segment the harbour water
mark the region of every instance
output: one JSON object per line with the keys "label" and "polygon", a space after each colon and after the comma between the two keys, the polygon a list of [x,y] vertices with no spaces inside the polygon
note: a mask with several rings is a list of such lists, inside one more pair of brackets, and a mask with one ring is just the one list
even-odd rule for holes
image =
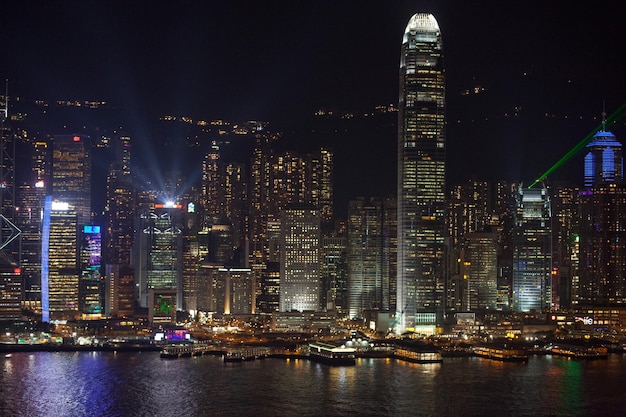
{"label": "harbour water", "polygon": [[0,356],[0,416],[121,416],[458,416],[626,416],[626,355],[611,354],[607,360],[580,361],[550,356],[532,357],[525,363],[509,363],[474,357],[446,358],[443,363],[417,364],[390,359],[358,359],[356,366],[334,367],[301,359],[266,359],[240,363],[224,363],[221,357],[202,356],[169,360],[160,358],[159,352],[23,352]]}

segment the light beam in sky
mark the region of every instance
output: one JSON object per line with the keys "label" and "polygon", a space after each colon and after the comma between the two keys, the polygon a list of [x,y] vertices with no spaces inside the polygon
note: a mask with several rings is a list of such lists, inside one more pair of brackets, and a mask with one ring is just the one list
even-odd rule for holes
{"label": "light beam in sky", "polygon": [[532,183],[528,188],[531,188],[551,174],[579,152],[591,141],[597,132],[604,129],[607,124],[613,124],[626,115],[626,103],[624,103],[614,112],[595,129],[586,136],[560,159]]}

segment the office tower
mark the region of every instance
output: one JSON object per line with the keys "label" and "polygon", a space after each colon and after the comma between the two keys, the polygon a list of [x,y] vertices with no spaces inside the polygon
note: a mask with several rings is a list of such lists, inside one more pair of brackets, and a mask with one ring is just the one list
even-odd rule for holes
{"label": "office tower", "polygon": [[280,312],[296,311],[317,311],[320,307],[320,217],[318,209],[310,207],[298,207],[292,206],[283,210],[281,215],[280,262]]}
{"label": "office tower", "polygon": [[66,202],[53,200],[51,196],[46,196],[44,205],[42,233],[42,262],[41,287],[42,321],[76,319],[79,315],[79,277],[78,256],[77,213],[74,206]]}
{"label": "office tower", "polygon": [[16,219],[15,201],[16,195],[15,161],[16,155],[16,144],[18,140],[18,136],[8,123],[9,115],[8,94],[4,94],[4,107],[0,111],[0,319],[21,319],[21,307],[20,302],[22,293],[20,259],[19,251],[21,230],[15,225]]}
{"label": "office tower", "polygon": [[0,321],[5,320],[18,320],[22,317],[21,298],[21,270],[16,261],[8,257],[4,251],[0,251]]}
{"label": "office tower", "polygon": [[516,211],[516,198],[518,185],[514,183],[500,182],[496,182],[496,196],[493,221],[497,228],[499,233],[499,253],[498,266],[499,270],[498,283],[498,309],[503,310],[510,310],[512,301],[513,261],[513,243],[514,215]]}
{"label": "office tower", "polygon": [[79,260],[80,273],[79,286],[79,314],[84,319],[94,319],[102,317],[104,308],[103,291],[101,269],[102,236],[101,231],[101,227],[96,225],[83,225],[80,235]]}
{"label": "office tower", "polygon": [[134,275],[131,264],[131,254],[134,230],[133,225],[135,204],[134,191],[131,175],[131,149],[130,136],[121,136],[114,141],[115,151],[115,158],[109,169],[106,186],[105,223],[106,230],[103,255],[105,266],[105,314],[117,317],[126,317],[134,315],[134,303],[135,289],[134,280],[129,278]]}
{"label": "office tower", "polygon": [[91,141],[88,136],[78,135],[62,135],[53,137],[52,144],[52,194],[55,200],[64,202],[75,208],[78,217],[76,222],[80,225],[91,224]]}
{"label": "office tower", "polygon": [[105,236],[105,251],[104,256],[107,264],[114,264],[129,265],[130,261],[133,236],[134,200],[134,192],[131,175],[130,162],[130,137],[123,136],[115,141],[116,149],[116,156],[114,161],[110,166],[107,178],[105,212],[106,231]]}
{"label": "office tower", "polygon": [[382,265],[383,255],[382,202],[378,200],[366,200],[362,198],[349,202],[348,217],[348,280],[349,302],[349,318],[354,319],[358,318],[363,319],[365,310],[380,310],[382,305]]}
{"label": "office tower", "polygon": [[44,199],[48,192],[46,187],[50,185],[48,147],[47,142],[31,140],[25,140],[21,145],[22,162],[24,166],[21,180],[17,190],[16,203],[15,224],[21,231],[21,249],[20,260],[23,294],[22,305],[24,309],[41,315],[41,250],[42,216],[44,205]]}
{"label": "office tower", "polygon": [[461,275],[463,284],[461,310],[465,311],[476,310],[495,310],[497,306],[497,266],[498,232],[471,232],[464,235],[460,258]]}
{"label": "office tower", "polygon": [[463,294],[467,286],[467,282],[463,277],[463,265],[459,260],[466,241],[465,235],[475,232],[484,232],[492,216],[490,208],[490,186],[488,182],[473,180],[469,180],[465,183],[453,186],[449,195],[447,216],[446,220],[449,249],[448,255],[449,275],[446,290],[446,307],[455,310],[467,310],[467,301]]}
{"label": "office tower", "polygon": [[445,107],[443,54],[441,32],[435,17],[429,14],[415,14],[409,21],[403,37],[400,64],[400,83],[398,141],[398,259],[396,332],[401,333],[407,330],[432,332],[443,316],[442,303],[446,261],[444,244],[445,228],[445,150],[444,113]]}
{"label": "office tower", "polygon": [[551,308],[552,297],[551,292],[552,252],[551,245],[552,241],[551,230],[551,211],[549,194],[545,187],[529,189],[520,186],[517,191],[513,235],[513,263],[512,306],[514,311],[527,312],[534,310],[538,312],[547,311]]}
{"label": "office tower", "polygon": [[228,299],[229,309],[223,313],[228,314],[254,314],[256,310],[255,287],[252,272],[249,268],[222,268],[220,273],[226,275],[226,284],[229,289],[229,297]]}
{"label": "office tower", "polygon": [[580,221],[579,274],[580,278],[578,304],[585,305],[606,306],[626,303],[626,219],[626,185],[623,175],[623,167],[622,146],[611,132],[601,131],[594,136],[593,141],[587,145],[588,152],[585,157],[585,187],[580,196],[581,217]]}
{"label": "office tower", "polygon": [[579,212],[580,191],[578,187],[566,186],[558,186],[551,192],[552,222],[552,231],[553,241],[552,245],[553,275],[552,291],[553,297],[552,303],[555,309],[566,309],[571,307],[573,299],[573,294],[578,294],[578,285],[579,281],[578,274]]}
{"label": "office tower", "polygon": [[321,265],[321,304],[323,309],[327,311],[335,311],[340,315],[344,315],[348,313],[348,278],[347,255],[347,238],[335,232],[322,237],[321,256],[322,260]]}
{"label": "office tower", "polygon": [[225,165],[224,187],[225,214],[232,226],[232,236],[235,248],[244,248],[248,233],[247,223],[248,203],[248,191],[247,172],[245,164],[237,163],[229,163]]}
{"label": "office tower", "polygon": [[182,224],[182,252],[183,260],[182,264],[183,298],[183,310],[193,313],[203,309],[199,308],[203,304],[202,297],[204,297],[202,288],[206,283],[203,272],[202,265],[207,261],[209,253],[209,230],[204,224],[202,210],[195,210],[200,205],[189,202],[182,214],[183,219]]}
{"label": "office tower", "polygon": [[267,262],[265,270],[261,272],[259,296],[257,298],[257,311],[263,313],[272,313],[280,310],[280,262]]}
{"label": "office tower", "polygon": [[161,204],[155,204],[154,210],[141,213],[138,219],[138,225],[134,242],[134,263],[139,305],[144,308],[152,304],[159,305],[156,301],[160,294],[169,300],[173,296],[174,308],[182,308],[182,233],[180,221],[180,205],[173,204],[166,207]]}
{"label": "office tower", "polygon": [[135,271],[132,265],[116,264],[107,264],[105,267],[105,304],[104,309],[106,315],[114,317],[132,317],[135,313]]}
{"label": "office tower", "polygon": [[592,141],[586,146],[587,152],[584,158],[584,186],[588,188],[596,185],[610,183],[620,183],[624,180],[622,149],[621,143],[617,141],[613,133],[602,130],[595,134]]}
{"label": "office tower", "polygon": [[211,262],[223,265],[232,265],[234,253],[234,242],[233,238],[232,225],[229,219],[223,214],[214,222],[209,231],[209,245],[208,260]]}
{"label": "office tower", "polygon": [[309,203],[320,210],[322,222],[328,225],[332,222],[333,216],[333,153],[328,149],[322,148],[318,151],[306,155],[307,179],[307,192],[308,196],[305,202]]}
{"label": "office tower", "polygon": [[397,198],[385,198],[383,201],[383,261],[382,272],[383,276],[382,281],[383,285],[382,296],[382,309],[394,313],[396,312],[397,276]]}

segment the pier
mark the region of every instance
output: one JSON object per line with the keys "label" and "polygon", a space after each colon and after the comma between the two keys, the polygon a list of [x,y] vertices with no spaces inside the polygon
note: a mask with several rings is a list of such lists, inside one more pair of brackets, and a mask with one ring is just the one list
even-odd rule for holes
{"label": "pier", "polygon": [[212,351],[211,347],[209,345],[200,343],[195,343],[193,344],[179,344],[167,345],[162,349],[160,354],[161,358],[164,358],[168,359],[186,357],[198,356],[203,355]]}
{"label": "pier", "polygon": [[248,347],[250,348],[238,349],[234,349],[226,351],[223,357],[224,362],[239,362],[267,358],[271,353],[271,349],[267,347]]}

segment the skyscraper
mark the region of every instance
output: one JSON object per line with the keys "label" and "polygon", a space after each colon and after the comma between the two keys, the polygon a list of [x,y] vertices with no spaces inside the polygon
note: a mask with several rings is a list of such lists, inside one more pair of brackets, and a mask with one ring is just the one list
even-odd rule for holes
{"label": "skyscraper", "polygon": [[401,49],[398,142],[398,258],[396,332],[414,329],[423,332],[433,331],[437,321],[442,319],[442,304],[445,269],[444,237],[445,233],[445,146],[444,115],[445,103],[443,54],[441,32],[434,15],[420,13],[412,16],[405,30]]}
{"label": "skyscraper", "polygon": [[513,233],[513,268],[512,297],[513,309],[518,312],[547,311],[551,306],[552,299],[551,274],[552,269],[551,256],[551,245],[552,241],[551,230],[551,213],[549,196],[546,187],[531,189],[519,186],[516,201],[516,208]]}
{"label": "skyscraper", "polygon": [[280,312],[295,311],[319,311],[320,289],[320,217],[319,210],[309,207],[290,207],[282,211],[280,246]]}
{"label": "skyscraper", "polygon": [[460,254],[460,265],[463,287],[461,308],[466,311],[480,309],[488,309],[495,310],[497,303],[497,254],[498,232],[471,232],[464,235],[464,240]]}
{"label": "skyscraper", "polygon": [[42,321],[76,319],[79,314],[79,278],[78,257],[77,214],[74,206],[62,201],[53,201],[51,196],[47,196],[44,205],[42,235],[42,271],[41,275],[42,307]]}
{"label": "skyscraper", "polygon": [[92,225],[84,225],[80,233],[79,250],[79,264],[80,268],[79,291],[79,312],[82,318],[102,318],[103,312],[101,262],[102,235],[100,226]]}
{"label": "skyscraper", "polygon": [[348,224],[348,281],[349,303],[349,315],[351,319],[364,318],[364,310],[381,309],[382,303],[383,230],[382,201],[374,199],[367,201],[362,198],[349,201]]}
{"label": "skyscraper", "polygon": [[134,191],[131,176],[131,149],[130,136],[120,136],[115,142],[116,156],[108,172],[106,192],[104,249],[106,297],[105,302],[105,314],[113,316],[132,316],[134,312],[134,298],[135,294],[134,273],[131,263],[131,251],[133,239]]}
{"label": "skyscraper", "polygon": [[136,236],[134,242],[135,265],[139,303],[140,307],[146,307],[158,297],[161,291],[175,301],[176,308],[182,308],[182,233],[180,222],[180,206],[176,205],[165,207],[161,205],[155,205],[155,210],[139,214],[139,226],[136,231]]}
{"label": "skyscraper", "polygon": [[89,136],[71,135],[67,136],[63,135],[53,137],[52,154],[52,193],[55,200],[66,202],[76,210],[78,225],[90,224],[91,220],[91,144]]}
{"label": "skyscraper", "polygon": [[583,305],[607,306],[626,303],[626,227],[626,184],[624,180],[622,146],[611,132],[602,130],[596,133],[592,142],[587,145],[588,152],[585,157],[585,189],[580,196],[581,219],[580,224],[580,248],[579,271],[580,285],[578,302]]}

